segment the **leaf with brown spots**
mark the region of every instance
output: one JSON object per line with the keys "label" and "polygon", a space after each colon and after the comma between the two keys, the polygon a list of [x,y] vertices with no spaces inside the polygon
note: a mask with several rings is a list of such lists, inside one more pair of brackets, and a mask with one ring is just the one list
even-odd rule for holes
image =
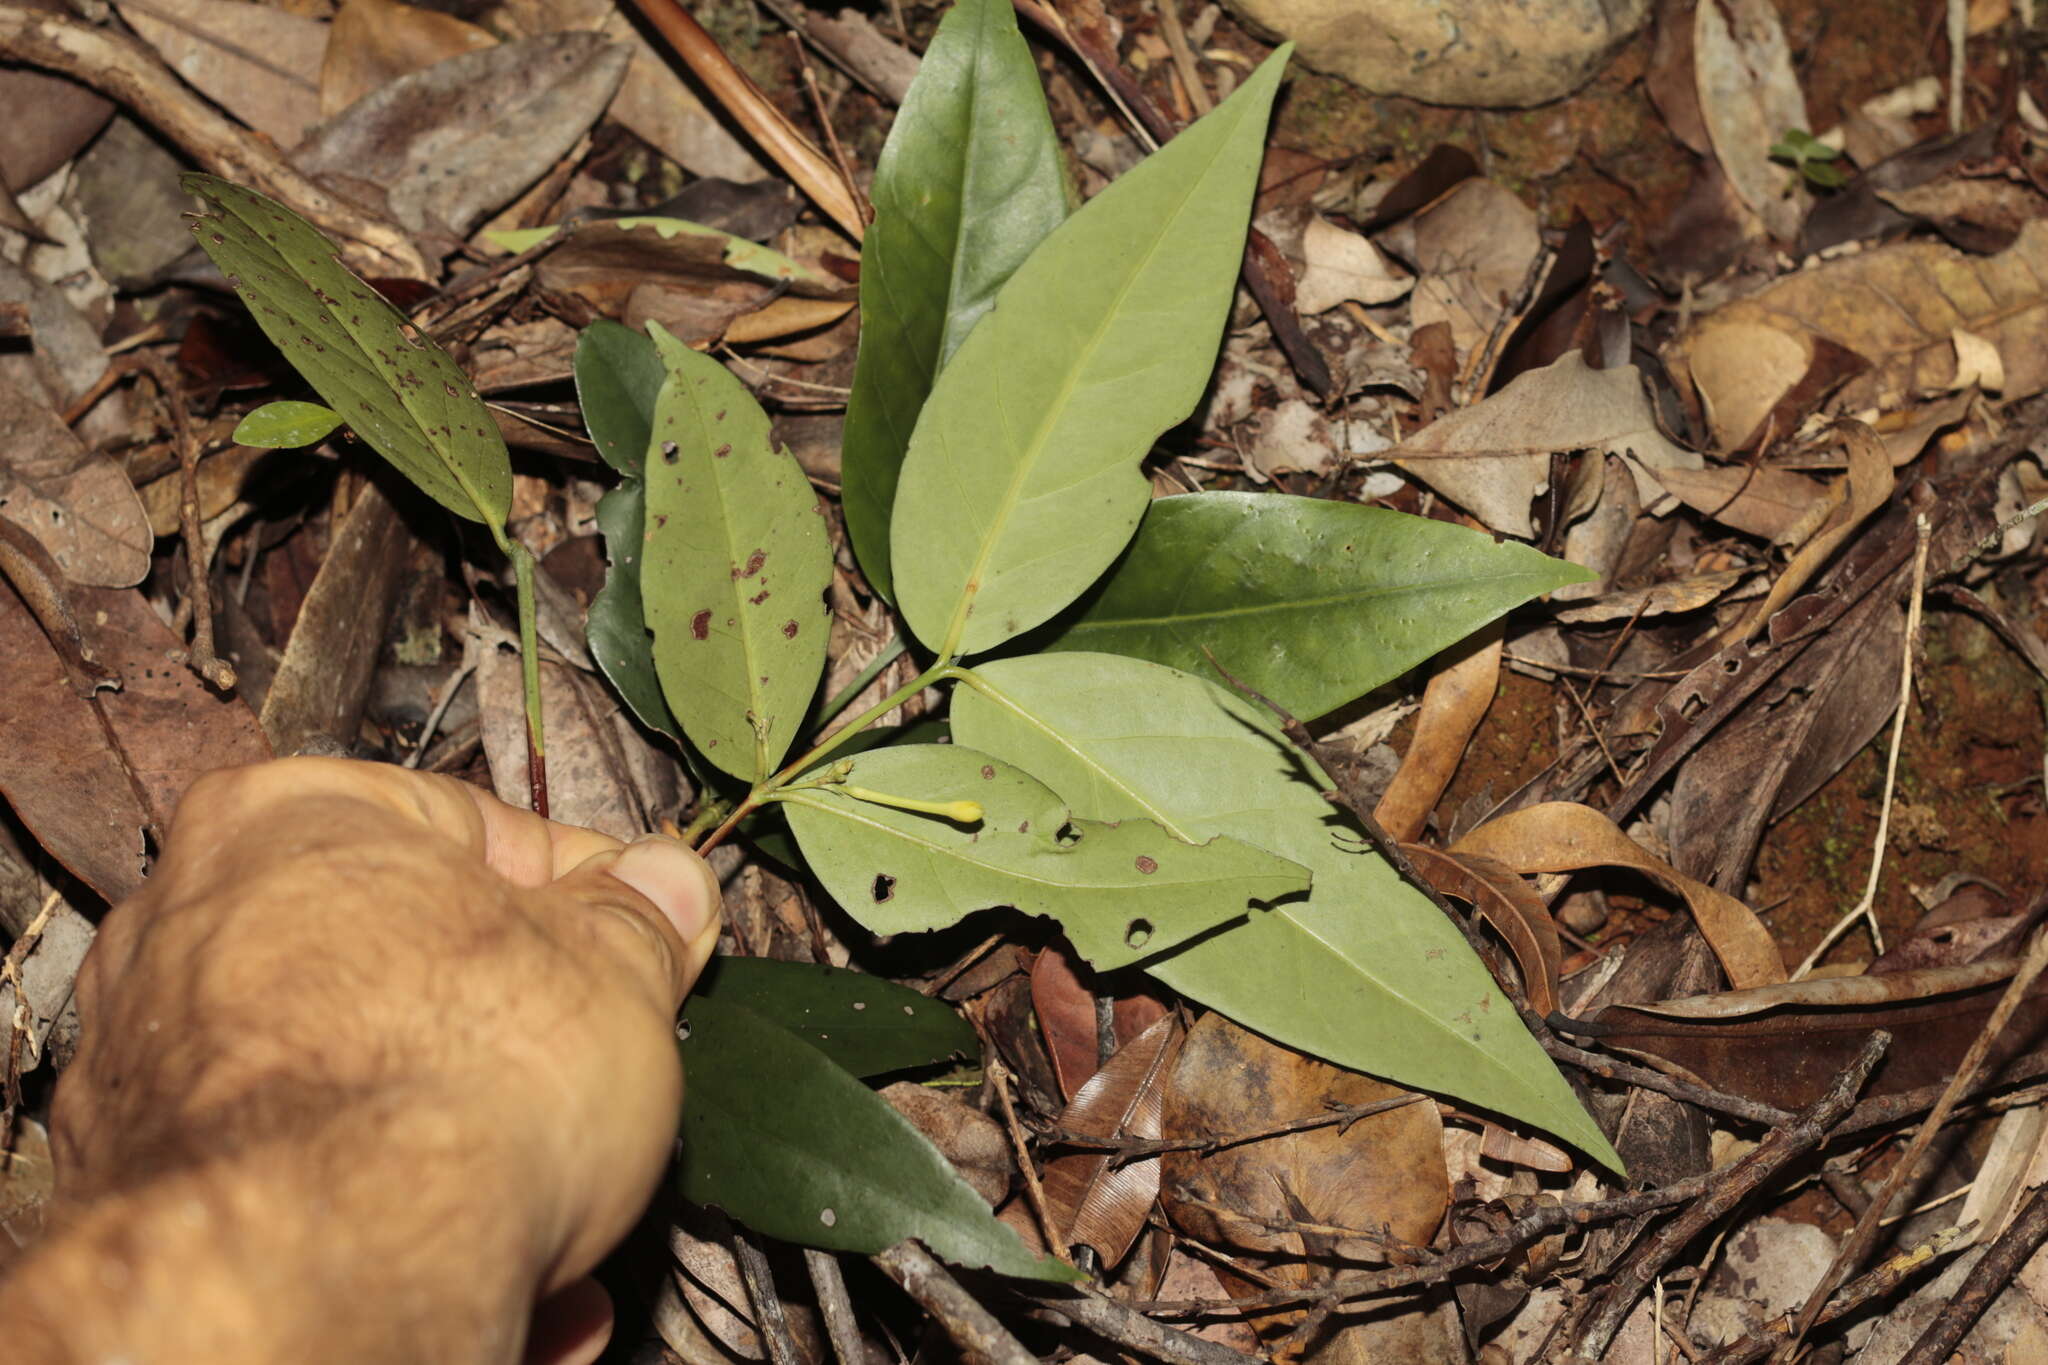
{"label": "leaf with brown spots", "polygon": [[715,767],[751,783],[769,776],[787,752],[824,668],[828,621],[822,595],[831,578],[830,548],[815,496],[795,458],[770,442],[768,418],[742,384],[716,361],[694,352],[657,325],[649,327],[668,373],[659,393],[645,466],[646,528],[640,587],[662,689],[684,732]]}

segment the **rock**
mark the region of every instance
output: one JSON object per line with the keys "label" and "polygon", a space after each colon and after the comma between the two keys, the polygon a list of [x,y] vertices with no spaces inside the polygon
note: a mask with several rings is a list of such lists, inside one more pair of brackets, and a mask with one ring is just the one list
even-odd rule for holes
{"label": "rock", "polygon": [[1298,58],[1311,68],[1349,81],[1375,93],[1405,95],[1436,104],[1466,107],[1529,107],[1568,95],[1589,80],[1620,45],[1641,28],[1650,14],[1649,0],[1523,0],[1515,5],[1489,0],[1224,0],[1225,6],[1255,30],[1298,42]]}

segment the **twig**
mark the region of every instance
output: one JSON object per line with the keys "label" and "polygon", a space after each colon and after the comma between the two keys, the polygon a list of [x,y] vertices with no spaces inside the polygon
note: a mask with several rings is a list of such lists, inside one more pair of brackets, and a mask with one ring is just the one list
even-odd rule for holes
{"label": "twig", "polygon": [[872,1261],[911,1296],[945,1330],[970,1365],[1037,1365],[1036,1358],[947,1272],[931,1255],[914,1242],[907,1240],[871,1257]]}
{"label": "twig", "polygon": [[1212,1152],[1233,1146],[1333,1125],[1346,1126],[1359,1120],[1422,1101],[1427,1097],[1413,1093],[1360,1105],[1334,1105],[1325,1113],[1284,1121],[1250,1131],[1220,1136],[1150,1139],[1083,1134],[1056,1129],[1040,1134],[1040,1142],[1114,1152],[1119,1163],[1173,1151]]}
{"label": "twig", "polygon": [[1876,1030],[1823,1096],[1791,1124],[1773,1129],[1755,1149],[1728,1168],[1717,1172],[1707,1195],[1664,1226],[1632,1254],[1581,1321],[1574,1338],[1573,1353],[1584,1360],[1600,1360],[1637,1299],[1659,1272],[1688,1242],[1796,1158],[1820,1145],[1833,1125],[1851,1109],[1867,1077],[1891,1042],[1890,1034]]}
{"label": "twig", "polygon": [[1610,1058],[1567,1043],[1546,1028],[1536,1036],[1548,1055],[1603,1079],[1651,1090],[1714,1112],[1774,1127],[1791,1121],[1795,1116],[1789,1111],[1745,1097],[1713,1089],[1634,1064]]}
{"label": "twig", "polygon": [[182,541],[187,561],[186,601],[191,613],[192,637],[186,660],[195,673],[223,693],[233,690],[237,679],[233,666],[215,653],[213,611],[210,588],[211,553],[202,527],[197,475],[200,448],[184,405],[182,386],[171,364],[158,353],[143,352],[134,361],[152,377],[168,416],[178,449],[181,473],[179,515]]}
{"label": "twig", "polygon": [[119,689],[122,680],[100,663],[91,647],[85,642],[64,587],[64,575],[47,548],[13,521],[0,516],[0,580],[10,584],[38,622],[63,663],[74,693],[89,700],[100,688]]}
{"label": "twig", "polygon": [[801,33],[791,32],[791,43],[798,61],[804,85],[827,143],[827,147],[847,193],[853,200],[864,224],[871,224],[874,216],[873,208],[863,195],[849,159],[837,135]]}
{"label": "twig", "polygon": [[[34,950],[62,897],[61,892],[51,891],[46,897],[39,911],[0,958],[0,984],[12,987],[14,1001],[4,1073],[0,1078],[0,1153],[11,1147],[14,1119],[21,1101],[20,1077],[24,1069],[23,1055],[24,1043],[33,1049],[32,1020],[22,969],[28,957]],[[37,1059],[31,1056],[27,1063],[32,1066]]]}
{"label": "twig", "polygon": [[732,1247],[754,1314],[758,1334],[765,1347],[771,1365],[798,1365],[798,1358],[782,1302],[775,1287],[773,1272],[764,1250],[749,1230],[735,1226],[733,1230]]}
{"label": "twig", "polygon": [[1024,1181],[1027,1198],[1038,1220],[1048,1248],[1062,1261],[1069,1259],[1069,1249],[1049,1206],[1039,1177],[1031,1158],[1028,1139],[1018,1118],[1009,1092],[1011,1076],[1008,1068],[1000,1061],[990,1060],[985,1071],[994,1088]]}
{"label": "twig", "polygon": [[840,1365],[870,1365],[870,1354],[857,1326],[852,1303],[837,1258],[831,1253],[813,1248],[805,1248],[803,1254],[828,1336]]}
{"label": "twig", "polygon": [[1787,1348],[1795,1347],[1812,1326],[1822,1305],[1836,1286],[1866,1260],[1881,1230],[1881,1217],[1921,1159],[1937,1132],[1945,1125],[1963,1092],[1973,1083],[1992,1046],[2048,962],[2048,930],[2037,931],[2017,971],[1933,1107],[1858,1221],[1797,1317]]}
{"label": "twig", "polygon": [[1157,1322],[1129,1307],[1089,1289],[1077,1288],[1069,1293],[1019,1291],[1020,1296],[1115,1344],[1171,1365],[1262,1365],[1260,1358]]}
{"label": "twig", "polygon": [[356,248],[357,263],[373,273],[427,279],[433,274],[412,240],[397,226],[329,193],[285,161],[271,146],[219,113],[185,86],[153,53],[133,38],[61,15],[0,3],[0,57],[62,73],[127,106],[211,173],[250,186],[280,201]]}
{"label": "twig", "polygon": [[1214,105],[1203,82],[1178,9],[1179,0],[1154,0],[1160,23],[1160,33],[1165,42],[1175,69],[1197,116],[1206,115]]}
{"label": "twig", "polygon": [[[1431,1257],[1428,1250],[1393,1235],[1383,1227],[1377,1229],[1322,1223],[1309,1218],[1256,1214],[1192,1196],[1183,1189],[1177,1194],[1176,1201],[1182,1207],[1201,1209],[1221,1219],[1249,1224],[1268,1231],[1291,1232],[1327,1241],[1357,1240],[1370,1243],[1384,1252],[1386,1260],[1421,1265]],[[1333,1254],[1313,1247],[1308,1254],[1318,1258]]]}
{"label": "twig", "polygon": [[1866,887],[1860,901],[1828,931],[1791,976],[1796,981],[1805,977],[1846,929],[1860,918],[1867,920],[1875,949],[1882,955],[1884,948],[1882,932],[1873,908],[1884,860],[1903,733],[1912,700],[1913,659],[1920,631],[1930,529],[1925,513],[1916,517],[1916,545],[1904,638],[1899,698],[1893,722],[1880,815]]}
{"label": "twig", "polygon": [[1902,1359],[1899,1365],[1939,1365],[1947,1360],[1992,1302],[2006,1288],[2048,1237],[2048,1185],[2035,1189],[2025,1206],[1967,1273],[1962,1284]]}

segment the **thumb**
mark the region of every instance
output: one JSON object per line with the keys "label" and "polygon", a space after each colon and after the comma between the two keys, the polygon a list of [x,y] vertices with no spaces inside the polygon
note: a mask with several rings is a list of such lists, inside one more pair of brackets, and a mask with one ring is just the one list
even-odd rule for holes
{"label": "thumb", "polygon": [[617,851],[602,853],[585,860],[553,884],[554,894],[567,894],[592,914],[594,924],[623,926],[637,941],[626,946],[627,953],[645,958],[651,949],[668,979],[675,1005],[680,1003],[714,952],[722,920],[721,891],[715,874],[702,858],[678,841],[650,833]]}

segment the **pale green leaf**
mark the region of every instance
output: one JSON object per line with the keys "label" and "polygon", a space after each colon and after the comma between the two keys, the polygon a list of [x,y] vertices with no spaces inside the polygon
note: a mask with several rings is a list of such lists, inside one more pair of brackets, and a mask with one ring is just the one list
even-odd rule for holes
{"label": "pale green leaf", "polygon": [[1364,844],[1320,793],[1324,782],[1260,709],[1202,679],[1156,664],[1111,655],[1068,653],[994,661],[955,690],[951,716],[958,741],[1032,769],[1080,813],[1098,819],[1151,819],[1183,837],[1233,836],[1301,863],[1315,876],[1309,898],[1252,915],[1246,923],[1149,964],[1147,969],[1177,990],[1282,1043],[1355,1069],[1503,1112],[1562,1138],[1617,1170],[1620,1161],[1453,924]]}
{"label": "pale green leaf", "polygon": [[311,445],[325,438],[342,424],[342,415],[323,405],[299,401],[282,400],[265,404],[244,416],[235,428],[231,439],[240,444],[260,448],[295,448]]}
{"label": "pale green leaf", "polygon": [[1063,1262],[1033,1255],[923,1135],[874,1092],[783,1025],[726,999],[696,997],[684,1009],[686,1036],[680,1045],[689,1093],[682,1112],[677,1169],[679,1192],[692,1202],[718,1207],[757,1232],[801,1245],[871,1255],[912,1236],[954,1264],[1039,1280],[1072,1281],[1082,1277]]}
{"label": "pale green leaf", "polygon": [[210,209],[193,223],[194,238],[229,280],[265,334],[352,430],[424,492],[455,514],[496,527],[504,523],[512,501],[509,457],[495,421],[466,375],[440,346],[340,263],[335,246],[303,218],[273,200],[215,177],[193,173],[180,182]]}
{"label": "pale green leaf", "polygon": [[1219,679],[1206,651],[1232,675],[1305,721],[1324,714],[1393,679],[1517,605],[1550,590],[1594,576],[1582,568],[1462,526],[1351,503],[1266,492],[1219,492],[1170,497],[1152,502],[1131,547],[1046,648],[1124,654]]}
{"label": "pale green leaf", "polygon": [[791,744],[824,668],[828,619],[822,597],[831,577],[830,547],[816,497],[795,458],[770,443],[768,418],[744,386],[716,361],[691,350],[657,325],[650,327],[669,374],[660,391],[646,464],[646,528],[640,587],[662,688],[686,735],[715,767],[751,783],[770,775]]}
{"label": "pale green leaf", "polygon": [[1289,51],[1283,47],[1217,108],[1105,190],[1052,233],[1000,290],[995,305],[941,371],[912,436],[893,513],[892,555],[899,605],[919,639],[942,655],[982,652],[1042,622],[1076,598],[1122,551],[1145,508],[1150,489],[1138,466],[1156,437],[1190,413],[1207,384],[1236,283],[1271,104]]}
{"label": "pale green leaf", "polygon": [[1010,0],[959,0],[941,22],[895,119],[876,166],[871,194],[876,215],[862,246],[860,345],[843,437],[843,502],[849,536],[871,586],[893,601],[889,529],[899,470],[932,379],[992,303],[997,290],[1068,212],[1060,153],[1030,49],[1021,37]]}
{"label": "pale green leaf", "polygon": [[[811,869],[851,917],[876,934],[941,929],[978,910],[1006,907],[1057,919],[1079,952],[1098,968],[1112,969],[1147,957],[1245,914],[1249,903],[1272,901],[1304,890],[1308,879],[1298,865],[1235,840],[1182,841],[1142,818],[1114,824],[1075,819],[1055,793],[1017,767],[955,745],[907,745],[871,751],[852,758],[843,783],[789,790],[782,798],[790,827]],[[981,819],[962,822],[907,811],[846,795],[845,786],[932,802],[971,801],[980,806]]]}

